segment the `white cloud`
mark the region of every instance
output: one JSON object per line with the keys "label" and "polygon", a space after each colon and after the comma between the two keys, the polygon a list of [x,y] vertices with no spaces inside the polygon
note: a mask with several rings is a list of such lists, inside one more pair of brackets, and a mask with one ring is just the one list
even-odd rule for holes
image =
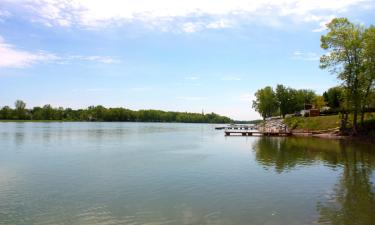
{"label": "white cloud", "polygon": [[212,22],[208,23],[206,26],[206,28],[213,29],[217,29],[228,28],[232,26],[233,24],[232,22],[227,19],[222,19]]}
{"label": "white cloud", "polygon": [[0,9],[0,17],[7,18],[5,17],[10,17],[11,15],[11,13],[9,11],[3,10]]}
{"label": "white cloud", "polygon": [[17,49],[13,46],[5,42],[5,41],[0,35],[0,69],[1,67],[8,68],[20,68],[29,66],[33,64],[44,62],[52,61],[58,59],[58,57],[53,54],[41,51],[34,52],[30,52],[22,50]]}
{"label": "white cloud", "polygon": [[[136,1],[130,0],[18,0],[3,0],[9,4],[16,4],[18,8],[26,9],[28,15],[32,17],[34,21],[38,21],[48,26],[70,26],[74,25],[92,28],[99,27],[105,25],[115,25],[132,22],[140,22],[145,24],[150,27],[157,27],[164,31],[177,28],[184,32],[191,33],[204,29],[221,29],[234,26],[240,21],[261,21],[271,26],[280,24],[279,20],[286,17],[295,22],[312,22],[319,24],[326,20],[330,15],[347,11],[353,7],[364,5],[374,5],[373,0],[250,0],[187,0],[183,1],[169,0],[138,0]],[[166,25],[172,23],[177,26]]]}
{"label": "white cloud", "polygon": [[193,33],[198,31],[202,29],[203,28],[203,24],[201,23],[197,23],[187,22],[182,25],[182,30],[187,33]]}
{"label": "white cloud", "polygon": [[0,68],[22,68],[30,66],[34,64],[52,62],[60,64],[66,64],[66,63],[79,60],[80,61],[91,61],[99,63],[110,64],[122,62],[120,60],[110,56],[100,56],[96,55],[90,56],[79,55],[61,56],[43,51],[38,51],[32,52],[18,49],[14,46],[5,42],[5,41],[0,35]]}
{"label": "white cloud", "polygon": [[317,53],[311,52],[309,52],[305,53],[300,51],[297,51],[293,52],[293,54],[291,58],[295,60],[312,61],[316,61],[320,59],[320,57]]}
{"label": "white cloud", "polygon": [[332,19],[336,17],[337,16],[331,15],[326,18],[324,19],[321,19],[319,23],[319,27],[314,29],[313,28],[313,32],[321,32],[326,30],[327,28],[327,26],[326,26]]}

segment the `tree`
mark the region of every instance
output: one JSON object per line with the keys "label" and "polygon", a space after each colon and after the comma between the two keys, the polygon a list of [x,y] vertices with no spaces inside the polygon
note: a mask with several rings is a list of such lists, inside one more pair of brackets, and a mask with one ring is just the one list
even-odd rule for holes
{"label": "tree", "polygon": [[290,100],[291,96],[290,95],[289,89],[282,85],[277,85],[276,90],[276,97],[278,104],[280,113],[283,118],[285,118],[285,115],[291,111]]}
{"label": "tree", "polygon": [[371,102],[372,93],[374,93],[375,79],[375,26],[371,26],[365,30],[364,35],[364,61],[363,84],[363,101],[361,111],[361,124],[363,124],[364,120],[364,116],[366,109],[370,107],[368,106],[372,103]]}
{"label": "tree", "polygon": [[329,23],[327,25],[329,32],[325,35],[321,36],[321,48],[330,52],[320,58],[320,66],[323,70],[327,68],[333,73],[337,74],[338,78],[343,81],[343,85],[346,89],[351,108],[353,112],[353,133],[356,134],[358,129],[357,124],[357,119],[361,104],[361,74],[363,70],[362,62],[363,38],[364,29],[360,26],[352,24],[347,18],[335,18]]}
{"label": "tree", "polygon": [[259,90],[255,93],[256,100],[254,100],[252,106],[256,111],[260,113],[263,118],[264,119],[268,117],[270,117],[276,114],[278,109],[278,105],[275,92],[274,91],[271,86],[268,86],[264,88]]}
{"label": "tree", "polygon": [[45,104],[47,105],[44,105],[42,109],[43,111],[43,119],[48,120],[53,120],[54,118],[55,111],[50,104]]}
{"label": "tree", "polygon": [[8,106],[4,106],[0,111],[0,118],[3,119],[13,119],[13,110]]}
{"label": "tree", "polygon": [[125,121],[154,122],[180,122],[203,123],[230,123],[234,121],[230,118],[213,113],[206,114],[181,112],[169,112],[158,110],[143,110],[135,111],[124,108],[106,108],[103,106],[91,106],[86,109],[80,109],[74,110],[70,108],[65,109],[62,107],[54,108],[48,104],[41,107],[35,107],[30,110],[26,110],[26,104],[22,101],[17,101],[15,105],[17,109],[13,110],[7,106],[0,109],[0,119],[23,119],[46,120],[62,120],[85,121]]}
{"label": "tree", "polygon": [[21,100],[18,100],[15,102],[16,114],[17,119],[26,119],[26,103]]}
{"label": "tree", "polygon": [[316,96],[314,100],[314,104],[315,108],[320,109],[325,106],[327,105],[325,101],[323,96]]}
{"label": "tree", "polygon": [[344,91],[342,87],[337,86],[337,87],[330,88],[325,92],[323,94],[324,100],[330,108],[335,109],[339,109],[342,105],[342,103],[344,99]]}

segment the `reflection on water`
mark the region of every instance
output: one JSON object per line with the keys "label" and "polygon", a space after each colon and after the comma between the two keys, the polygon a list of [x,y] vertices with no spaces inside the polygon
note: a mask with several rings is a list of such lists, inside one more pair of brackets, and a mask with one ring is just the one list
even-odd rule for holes
{"label": "reflection on water", "polygon": [[321,141],[314,139],[282,138],[261,138],[254,145],[256,159],[259,163],[267,168],[274,168],[278,173],[282,173],[302,165],[307,166],[316,163],[323,163],[328,166],[335,167],[342,167],[342,171],[340,175],[337,179],[337,183],[332,187],[332,191],[326,200],[317,203],[317,209],[320,215],[318,222],[322,224],[374,224],[375,220],[375,187],[371,178],[375,165],[375,149],[373,146],[359,143],[349,143],[345,141],[331,141],[327,140]]}
{"label": "reflection on water", "polygon": [[215,131],[213,125],[194,124],[122,123],[0,123],[0,224],[278,224],[372,224],[375,219],[374,175],[375,159],[374,145],[329,140],[297,138],[225,137],[221,131]]}

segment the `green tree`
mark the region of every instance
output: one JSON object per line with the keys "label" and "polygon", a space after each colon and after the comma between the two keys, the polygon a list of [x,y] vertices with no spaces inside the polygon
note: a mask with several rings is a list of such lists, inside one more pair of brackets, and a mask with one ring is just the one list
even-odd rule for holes
{"label": "green tree", "polygon": [[54,114],[55,114],[54,110],[50,104],[45,104],[47,105],[44,105],[42,109],[43,111],[43,119],[46,120],[53,120],[54,118]]}
{"label": "green tree", "polygon": [[291,112],[291,108],[290,101],[291,98],[289,89],[284,86],[279,84],[276,88],[276,98],[278,103],[280,114],[284,119],[286,114]]}
{"label": "green tree", "polygon": [[371,104],[371,99],[373,95],[375,87],[375,31],[375,26],[371,26],[365,30],[364,35],[364,62],[363,85],[363,99],[361,111],[361,124],[363,124],[364,120],[364,115],[366,111],[366,108],[369,108]]}
{"label": "green tree", "polygon": [[16,118],[19,119],[26,119],[26,103],[21,100],[17,100],[15,103],[16,113]]}
{"label": "green tree", "polygon": [[0,118],[3,119],[13,119],[13,110],[8,106],[4,106],[0,111]]}
{"label": "green tree", "polygon": [[351,108],[353,112],[353,133],[356,134],[358,130],[357,121],[358,113],[361,107],[361,74],[363,70],[362,60],[363,61],[362,55],[363,49],[363,35],[364,31],[363,27],[352,24],[347,18],[335,18],[327,25],[328,29],[328,34],[321,36],[321,48],[330,52],[320,58],[320,67],[324,69],[329,68],[331,72],[337,74],[339,79],[343,81],[343,85],[346,89]]}
{"label": "green tree", "polygon": [[276,114],[278,109],[278,104],[275,92],[274,91],[271,86],[268,86],[264,88],[259,90],[255,93],[256,100],[254,100],[252,106],[256,111],[260,113],[263,118],[264,119],[268,117],[270,117]]}
{"label": "green tree", "polygon": [[323,94],[324,99],[328,106],[333,109],[339,109],[342,105],[343,100],[344,96],[344,91],[342,87],[336,86],[338,87],[334,87],[330,88],[325,92]]}
{"label": "green tree", "polygon": [[316,96],[314,100],[314,104],[315,108],[320,109],[325,106],[327,105],[323,96],[318,96],[320,95]]}

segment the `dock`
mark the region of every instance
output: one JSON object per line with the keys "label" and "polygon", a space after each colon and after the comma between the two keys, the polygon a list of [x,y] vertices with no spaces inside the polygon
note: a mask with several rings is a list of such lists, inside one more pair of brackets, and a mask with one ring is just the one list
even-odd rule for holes
{"label": "dock", "polygon": [[265,132],[254,130],[224,130],[225,136],[290,136],[291,134],[290,132],[278,131],[273,131]]}
{"label": "dock", "polygon": [[293,134],[285,128],[281,129],[273,129],[259,130],[255,129],[255,126],[241,125],[230,125],[232,126],[224,127],[220,127],[220,129],[224,129],[225,136],[289,136]]}

